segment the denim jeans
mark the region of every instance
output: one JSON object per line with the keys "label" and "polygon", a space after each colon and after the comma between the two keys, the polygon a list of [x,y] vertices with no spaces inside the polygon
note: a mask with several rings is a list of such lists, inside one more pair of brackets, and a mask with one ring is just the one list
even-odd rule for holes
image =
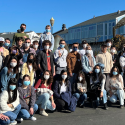
{"label": "denim jeans", "polygon": [[0,125],[6,125],[11,123],[16,119],[19,112],[21,108],[21,107],[20,103],[15,109],[14,111],[9,111],[5,113],[3,113],[3,115],[8,116],[10,120],[5,121],[1,120],[0,121]]}
{"label": "denim jeans", "polygon": [[84,103],[87,99],[87,94],[85,93],[80,95],[80,93],[75,93],[74,96],[79,100],[81,104],[85,104]]}
{"label": "denim jeans", "polygon": [[18,118],[28,119],[32,117],[38,109],[38,105],[36,103],[33,108],[34,110],[34,114],[32,115],[30,115],[28,111],[25,109],[21,109],[19,113]]}
{"label": "denim jeans", "polygon": [[52,104],[50,100],[49,101],[50,95],[47,93],[43,93],[45,94],[40,95],[37,100],[36,103],[36,104],[41,105],[41,108],[47,110],[45,109],[52,110],[52,111],[56,109],[52,107]]}
{"label": "denim jeans", "polygon": [[124,90],[117,90],[116,94],[114,94],[110,97],[110,101],[113,103],[116,103],[117,101],[117,96],[119,98],[120,104],[120,105],[124,105]]}
{"label": "denim jeans", "polygon": [[71,87],[72,87],[75,81],[77,74],[73,73],[72,72],[72,77],[69,78],[70,84],[71,82]]}

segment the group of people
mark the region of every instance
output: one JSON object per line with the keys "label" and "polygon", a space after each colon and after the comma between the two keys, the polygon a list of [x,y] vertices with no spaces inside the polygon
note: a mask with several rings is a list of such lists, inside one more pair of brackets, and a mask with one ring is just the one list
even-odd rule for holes
{"label": "group of people", "polygon": [[20,28],[20,32],[15,34],[13,39],[12,46],[10,46],[11,43],[9,38],[4,39],[3,37],[0,37],[0,102],[0,125],[15,125],[18,121],[21,122],[26,119],[33,120],[33,121],[38,120],[33,116],[39,109],[39,114],[44,116],[48,116],[46,110],[71,112],[75,111],[76,106],[81,107],[81,108],[85,106],[86,102],[90,102],[95,109],[100,105],[100,101],[103,99],[104,109],[108,110],[107,102],[108,98],[110,102],[115,103],[119,100],[120,104],[120,108],[124,108],[124,95],[125,73],[125,44],[120,52],[117,52],[116,47],[112,45],[112,41],[110,39],[106,40],[105,44],[101,45],[101,49],[100,53],[94,56],[93,51],[90,45],[84,40],[81,45],[82,45],[83,49],[79,50],[79,43],[73,43],[71,53],[65,48],[66,44],[65,40],[60,40],[58,48],[53,52],[54,44],[54,38],[51,32],[51,28],[48,24],[45,28],[46,30],[41,36],[40,41],[34,41],[31,45],[31,41],[28,37],[24,32],[26,28],[26,24],[21,24]]}

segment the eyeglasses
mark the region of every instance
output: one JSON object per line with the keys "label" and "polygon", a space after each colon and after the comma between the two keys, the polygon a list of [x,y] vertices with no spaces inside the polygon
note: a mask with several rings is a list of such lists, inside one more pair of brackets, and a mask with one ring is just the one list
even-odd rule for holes
{"label": "eyeglasses", "polygon": [[62,44],[66,44],[64,43],[59,43]]}
{"label": "eyeglasses", "polygon": [[24,42],[27,43],[31,43],[29,42]]}

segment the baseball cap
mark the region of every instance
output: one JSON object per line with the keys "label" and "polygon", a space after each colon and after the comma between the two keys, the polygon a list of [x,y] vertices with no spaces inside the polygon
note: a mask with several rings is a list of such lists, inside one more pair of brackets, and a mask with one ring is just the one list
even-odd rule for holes
{"label": "baseball cap", "polygon": [[83,39],[82,44],[86,44],[87,42],[88,41],[84,40]]}
{"label": "baseball cap", "polygon": [[4,41],[3,42],[6,40],[2,37],[0,37],[0,41]]}

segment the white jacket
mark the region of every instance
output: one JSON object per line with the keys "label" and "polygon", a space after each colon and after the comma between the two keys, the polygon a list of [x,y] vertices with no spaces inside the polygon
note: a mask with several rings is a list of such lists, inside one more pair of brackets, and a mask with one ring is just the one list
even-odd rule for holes
{"label": "white jacket", "polygon": [[[17,99],[12,103],[11,103],[13,106],[13,108],[10,108],[7,104],[9,98],[8,93],[5,89],[0,95],[0,114],[3,113],[5,113],[9,111],[14,111],[16,107],[20,104],[19,98],[19,94],[17,90]],[[11,93],[11,97],[13,95],[12,91]]]}
{"label": "white jacket", "polygon": [[122,70],[124,73],[125,61],[125,57],[121,56],[119,61],[120,63],[121,68],[122,66]]}

